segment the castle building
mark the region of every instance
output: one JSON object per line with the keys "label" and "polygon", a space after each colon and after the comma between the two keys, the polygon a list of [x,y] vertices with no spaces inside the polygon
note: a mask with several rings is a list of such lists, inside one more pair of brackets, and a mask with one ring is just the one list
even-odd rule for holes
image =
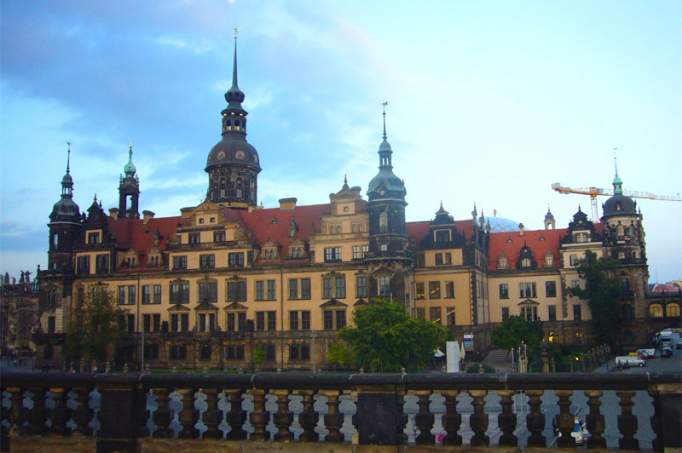
{"label": "castle building", "polygon": [[615,195],[605,202],[601,222],[594,225],[580,209],[566,228],[557,228],[551,211],[544,216],[545,230],[527,231],[522,225],[512,230],[498,230],[475,206],[470,218],[457,220],[441,204],[431,220],[406,222],[407,192],[405,182],[394,173],[384,110],[378,174],[369,182],[365,200],[360,186],[350,186],[345,178],[339,190],[329,195],[329,203],[301,206],[295,198],[281,198],[277,208],[258,207],[257,181],[261,163],[256,149],[247,140],[247,112],[241,107],[246,95],[238,86],[236,41],[231,85],[225,96],[227,106],[221,112],[222,138],[209,152],[205,169],[209,178],[206,199],[197,206],[182,208],[177,216],[158,218],[148,209],[139,214],[140,183],[130,149],[119,187],[119,206],[106,213],[96,197],[84,214],[73,200],[74,182],[67,163],[60,200],[54,205],[49,224],[49,267],[41,273],[42,331],[55,333],[43,336],[44,359],[58,356],[69,321],[88,297],[106,294],[124,311],[119,321],[131,335],[117,347],[113,358],[120,363],[139,363],[141,350],[149,366],[175,366],[248,368],[258,361],[264,368],[311,368],[324,365],[338,330],[352,323],[354,309],[381,296],[403,304],[411,315],[447,325],[457,337],[473,332],[477,345],[488,345],[490,328],[511,315],[544,322],[546,333],[565,343],[589,342],[589,312],[586,302],[571,295],[571,287],[583,284],[574,266],[587,251],[618,259],[623,291],[622,309],[633,330],[623,333],[626,341],[650,332],[634,331],[637,321],[649,317],[645,293],[648,276],[642,219],[633,200],[622,194],[622,182],[616,172]]}

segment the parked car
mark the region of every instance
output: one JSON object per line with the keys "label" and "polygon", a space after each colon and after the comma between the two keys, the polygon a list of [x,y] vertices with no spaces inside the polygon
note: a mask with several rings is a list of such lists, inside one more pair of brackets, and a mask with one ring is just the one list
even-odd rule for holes
{"label": "parked car", "polygon": [[641,348],[643,349],[638,349],[637,352],[640,358],[644,359],[648,359],[655,358],[656,354],[656,352],[655,348]]}
{"label": "parked car", "polygon": [[672,357],[673,353],[672,347],[666,346],[662,348],[661,353],[661,357],[667,358]]}
{"label": "parked car", "polygon": [[642,367],[646,366],[646,361],[638,357],[630,356],[619,356],[615,358],[615,363],[617,367],[622,368],[626,368],[633,367],[637,366]]}

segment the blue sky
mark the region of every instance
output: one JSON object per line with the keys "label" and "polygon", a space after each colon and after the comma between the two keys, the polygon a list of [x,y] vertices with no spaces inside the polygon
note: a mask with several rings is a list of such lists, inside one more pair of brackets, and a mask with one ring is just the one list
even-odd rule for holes
{"label": "blue sky", "polygon": [[[259,177],[259,197],[266,206],[275,206],[279,197],[296,196],[302,204],[326,202],[348,174],[349,184],[365,187],[376,171],[382,100],[388,100],[388,133],[394,152],[394,171],[405,180],[408,193],[407,220],[431,219],[440,202],[457,218],[468,218],[475,201],[480,209],[539,228],[549,203],[560,227],[565,227],[579,204],[589,211],[588,197],[555,194],[549,184],[609,187],[613,176],[613,147],[618,147],[619,169],[626,189],[673,195],[681,191],[682,85],[682,3],[674,1],[443,2],[210,1],[172,0],[161,2],[108,1],[1,2],[0,116],[3,190],[0,194],[0,271],[14,273],[46,263],[47,223],[52,204],[58,200],[67,140],[71,140],[76,201],[85,210],[96,192],[106,208],[116,205],[118,177],[127,158],[127,142],[134,143],[134,160],[141,178],[141,208],[172,216],[183,206],[196,205],[204,197],[208,178],[203,170],[209,149],[219,140],[219,115],[230,78],[233,27],[239,26],[239,77],[250,115],[249,140],[259,151],[263,170]],[[652,280],[680,279],[682,203],[641,200]]]}

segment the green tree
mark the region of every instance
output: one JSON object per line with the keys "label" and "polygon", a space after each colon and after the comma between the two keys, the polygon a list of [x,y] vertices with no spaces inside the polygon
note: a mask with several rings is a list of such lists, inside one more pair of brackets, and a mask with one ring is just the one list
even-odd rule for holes
{"label": "green tree", "polygon": [[622,319],[619,301],[620,291],[620,284],[616,274],[616,263],[612,258],[597,257],[595,253],[587,251],[584,258],[578,263],[577,270],[579,275],[585,282],[585,288],[571,288],[572,294],[587,300],[591,312],[593,336],[599,343],[606,343],[614,347],[617,342],[619,334],[622,328]]}
{"label": "green tree", "polygon": [[538,322],[530,322],[523,318],[516,316],[511,316],[493,330],[491,334],[492,343],[496,348],[507,349],[518,347],[523,341],[527,346],[529,355],[533,355],[537,352],[544,337],[544,331]]}
{"label": "green tree", "polygon": [[335,369],[350,369],[354,367],[354,360],[352,352],[348,346],[343,342],[338,342],[330,345],[327,358],[328,364]]}
{"label": "green tree", "polygon": [[119,316],[125,313],[115,303],[112,296],[106,291],[96,291],[80,299],[72,313],[65,337],[65,359],[70,360],[79,360],[83,357],[87,360],[106,360],[109,349],[114,348],[124,333],[124,328],[118,322]]}
{"label": "green tree", "polygon": [[355,327],[344,328],[338,336],[348,344],[357,366],[372,372],[396,372],[403,368],[409,371],[419,371],[426,368],[436,348],[443,345],[449,336],[447,330],[444,326],[421,319],[411,318],[406,312],[404,306],[377,297],[368,305],[356,310],[354,316]]}
{"label": "green tree", "polygon": [[266,355],[265,348],[261,346],[257,346],[257,347],[253,349],[253,356],[252,360],[254,365],[254,368],[258,368],[261,364],[265,362]]}

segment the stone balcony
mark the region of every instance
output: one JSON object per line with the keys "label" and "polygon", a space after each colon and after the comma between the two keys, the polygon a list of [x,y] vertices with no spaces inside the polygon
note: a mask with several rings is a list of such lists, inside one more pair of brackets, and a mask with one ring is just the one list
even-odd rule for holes
{"label": "stone balcony", "polygon": [[[590,449],[681,451],[682,376],[678,374],[500,374],[475,375],[435,373],[431,374],[366,374],[266,373],[229,375],[135,374],[72,374],[2,371],[2,451],[27,452],[123,451],[127,452],[204,451],[230,452],[245,451],[339,452],[352,451],[394,452],[405,451],[515,451],[519,449],[542,452],[549,448],[577,449],[571,434],[578,406],[586,406],[581,414],[591,435],[585,445]],[[562,436],[555,435],[554,422]]]}

